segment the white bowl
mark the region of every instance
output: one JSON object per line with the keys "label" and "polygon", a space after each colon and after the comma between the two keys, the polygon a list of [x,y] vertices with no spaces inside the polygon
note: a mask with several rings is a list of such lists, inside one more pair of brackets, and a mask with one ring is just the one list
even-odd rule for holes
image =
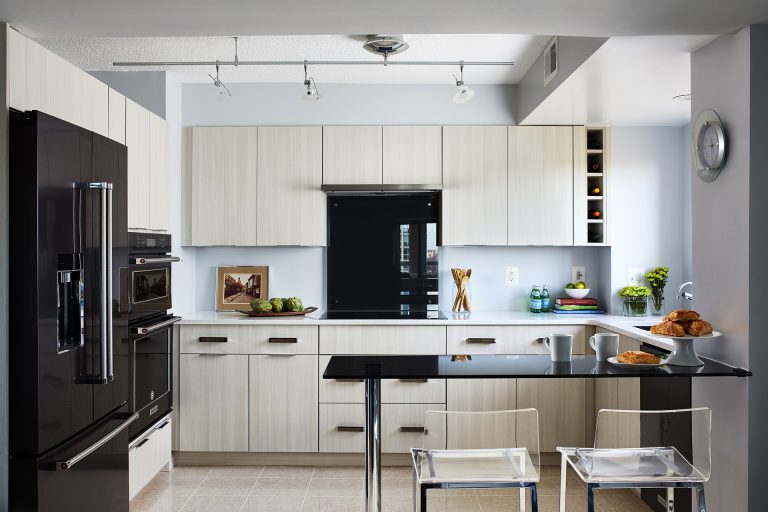
{"label": "white bowl", "polygon": [[569,288],[565,288],[565,292],[569,297],[577,299],[581,299],[586,297],[590,291],[590,288],[581,289]]}

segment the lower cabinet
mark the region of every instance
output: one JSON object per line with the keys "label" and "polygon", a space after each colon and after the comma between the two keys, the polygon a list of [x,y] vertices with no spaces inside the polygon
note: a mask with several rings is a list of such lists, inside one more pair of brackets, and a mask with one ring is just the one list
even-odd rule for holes
{"label": "lower cabinet", "polygon": [[248,451],[248,355],[201,354],[180,354],[179,395],[179,450],[184,451]]}
{"label": "lower cabinet", "polygon": [[135,440],[129,447],[129,499],[131,499],[143,489],[155,476],[159,471],[171,461],[171,421],[169,416],[166,420],[162,420],[152,429]]}
{"label": "lower cabinet", "polygon": [[318,448],[318,364],[316,355],[250,355],[249,360],[249,451],[254,452],[316,452]]}
{"label": "lower cabinet", "polygon": [[554,452],[557,446],[584,446],[585,440],[585,429],[586,383],[584,379],[553,379],[519,379],[517,385],[517,409],[534,408],[538,410],[539,420],[539,442],[540,450],[544,452]]}

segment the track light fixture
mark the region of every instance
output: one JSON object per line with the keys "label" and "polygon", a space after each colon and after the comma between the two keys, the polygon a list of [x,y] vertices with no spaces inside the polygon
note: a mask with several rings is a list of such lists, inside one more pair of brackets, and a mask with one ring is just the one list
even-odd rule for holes
{"label": "track light fixture", "polygon": [[464,61],[462,60],[459,65],[460,65],[460,78],[457,78],[454,74],[453,76],[456,82],[456,86],[458,87],[458,91],[453,95],[453,103],[459,104],[467,102],[473,98],[475,94],[475,90],[464,84],[463,77],[463,73]]}
{"label": "track light fixture", "polygon": [[216,73],[215,77],[210,74],[207,75],[212,79],[214,85],[217,89],[221,97],[230,96],[232,95],[226,85],[220,80],[219,73],[219,69],[220,65],[218,60],[215,65]]}
{"label": "track light fixture", "polygon": [[305,92],[301,95],[302,99],[309,101],[318,100],[320,99],[319,91],[318,90],[314,78],[308,76],[307,63],[305,59],[304,64],[304,81],[303,83],[306,88]]}

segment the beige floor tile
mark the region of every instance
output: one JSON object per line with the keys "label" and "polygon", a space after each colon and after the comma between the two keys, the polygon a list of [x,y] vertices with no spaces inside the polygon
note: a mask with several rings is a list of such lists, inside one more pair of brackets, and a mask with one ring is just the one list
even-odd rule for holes
{"label": "beige floor tile", "polygon": [[258,478],[262,473],[265,467],[259,466],[221,466],[212,468],[210,474],[207,476],[214,477],[235,477]]}
{"label": "beige floor tile", "polygon": [[180,512],[239,512],[243,507],[246,497],[244,496],[192,496],[182,508]]}
{"label": "beige floor tile", "polygon": [[162,493],[169,491],[176,496],[189,496],[193,494],[206,478],[199,476],[192,476],[185,474],[174,474],[166,472],[161,472],[150,481],[140,493]]}
{"label": "beige floor tile", "polygon": [[273,478],[310,479],[314,473],[314,467],[294,466],[266,466],[260,477]]}
{"label": "beige floor tile", "polygon": [[361,497],[322,497],[314,496],[305,498],[302,512],[359,512],[363,506],[363,502]]}
{"label": "beige floor tile", "polygon": [[[537,492],[539,496],[552,495],[559,495],[560,487],[560,479],[552,477],[545,477],[540,479],[537,486]],[[501,496],[517,496],[519,492],[519,488],[493,488],[485,489],[479,488],[474,492],[478,495]],[[566,493],[569,495],[585,495],[586,489],[580,485],[578,480],[574,478],[568,478],[566,484]]]}
{"label": "beige floor tile", "polygon": [[[483,512],[518,512],[519,508],[519,498],[516,496],[478,496],[478,501]],[[526,511],[530,512],[532,510],[530,498],[527,496],[526,503]],[[556,512],[553,510],[543,510],[539,502],[539,512]]]}
{"label": "beige floor tile", "polygon": [[166,472],[173,476],[196,477],[207,477],[210,473],[213,467],[209,466],[175,466],[171,472]]}
{"label": "beige floor tile", "polygon": [[307,496],[339,496],[343,497],[347,496],[354,497],[362,495],[364,482],[363,479],[351,478],[312,478],[309,488],[307,492]]}
{"label": "beige floor tile", "polygon": [[329,467],[316,467],[313,477],[316,478],[359,478],[361,479],[365,477],[365,472],[363,466],[339,466],[335,467],[331,466]]}
{"label": "beige floor tile", "polygon": [[412,479],[382,479],[382,484],[381,488],[382,498],[391,497],[408,497],[413,495],[413,483]]}
{"label": "beige floor tile", "polygon": [[257,480],[256,478],[215,477],[208,477],[195,492],[195,496],[248,496]]}
{"label": "beige floor tile", "polygon": [[428,491],[427,500],[428,508],[428,512],[481,512],[479,501],[477,496],[463,496],[449,495],[444,493],[438,494]]}
{"label": "beige floor tile", "polygon": [[413,501],[412,497],[392,497],[382,496],[382,512],[413,512]]}
{"label": "beige floor tile", "polygon": [[129,508],[130,512],[178,512],[187,501],[189,496],[174,496],[169,490],[161,493],[155,492],[147,492],[141,491],[130,503]]}
{"label": "beige floor tile", "polygon": [[595,491],[595,503],[603,512],[650,512],[651,510],[631,489],[604,489]]}
{"label": "beige floor tile", "polygon": [[310,479],[298,479],[268,478],[261,477],[256,482],[251,491],[251,496],[280,495],[304,496],[310,483]]}
{"label": "beige floor tile", "polygon": [[305,500],[304,496],[255,496],[251,495],[247,499],[243,507],[242,512],[301,512]]}

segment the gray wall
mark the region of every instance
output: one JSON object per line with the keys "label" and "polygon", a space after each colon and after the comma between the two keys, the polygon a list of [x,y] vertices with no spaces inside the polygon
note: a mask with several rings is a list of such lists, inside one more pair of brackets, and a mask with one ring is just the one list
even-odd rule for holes
{"label": "gray wall", "polygon": [[150,111],[163,118],[166,118],[166,71],[91,71],[89,73],[114,89]]}
{"label": "gray wall", "polygon": [[527,72],[518,85],[517,110],[519,123],[524,122],[525,118],[565,80],[608,40],[609,38],[560,36],[559,41],[558,73],[545,87],[544,82],[544,54],[540,55]]}
{"label": "gray wall", "polygon": [[517,123],[514,108],[516,86],[471,85],[477,92],[471,102],[455,105],[451,99],[456,90],[454,85],[415,85],[319,84],[320,101],[304,101],[300,98],[304,89],[301,80],[294,83],[234,83],[229,86],[232,96],[222,98],[211,84],[184,84],[183,122],[185,126],[226,125],[325,125],[337,124],[410,125],[426,124],[430,125],[459,124],[513,125]]}

